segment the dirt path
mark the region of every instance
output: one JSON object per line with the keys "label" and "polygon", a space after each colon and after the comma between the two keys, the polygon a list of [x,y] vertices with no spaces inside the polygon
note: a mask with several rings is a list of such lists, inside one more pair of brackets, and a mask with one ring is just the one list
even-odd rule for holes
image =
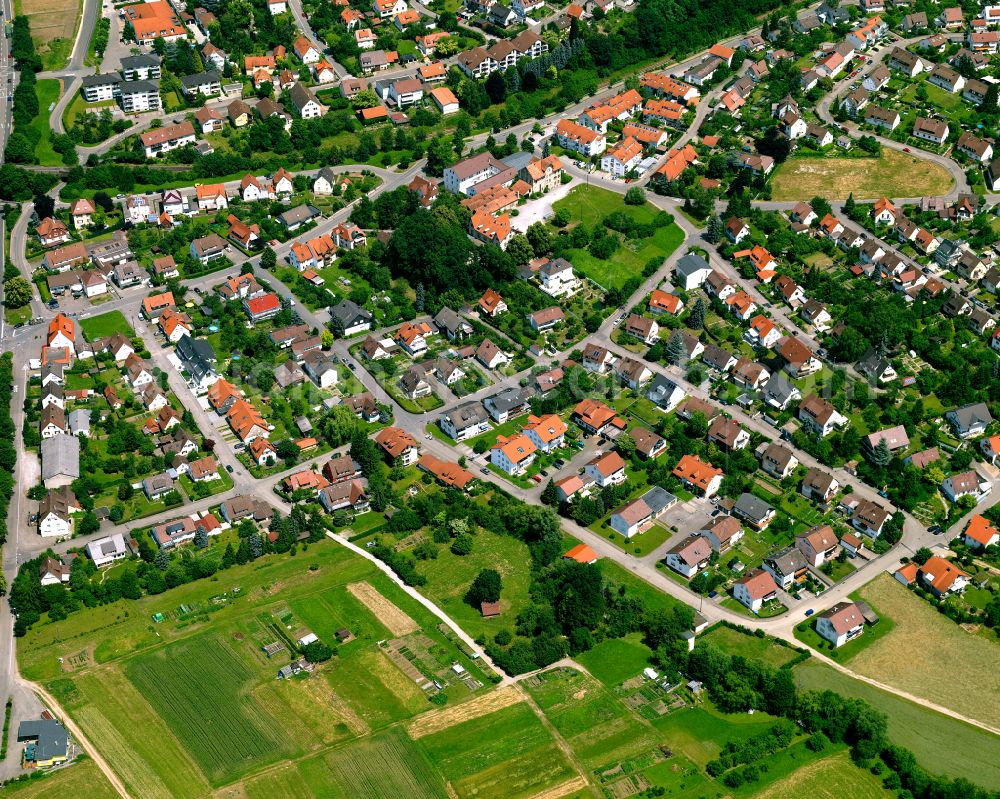
{"label": "dirt path", "polygon": [[124,799],[132,799],[131,795],[103,757],[84,735],[82,731],[69,715],[47,691],[37,684],[33,684],[34,688],[44,702],[60,719],[62,723],[84,751],[89,755],[111,784],[117,793]]}
{"label": "dirt path", "polygon": [[[521,684],[516,684],[513,689],[520,693],[539,719],[542,724],[550,733],[560,749],[579,774],[577,780],[583,781],[581,787],[585,787],[590,784],[586,776],[587,772],[568,743],[543,712],[525,688]],[[552,799],[568,791],[557,793],[552,792],[568,784],[564,782],[562,785],[545,791],[534,798],[545,797]]]}

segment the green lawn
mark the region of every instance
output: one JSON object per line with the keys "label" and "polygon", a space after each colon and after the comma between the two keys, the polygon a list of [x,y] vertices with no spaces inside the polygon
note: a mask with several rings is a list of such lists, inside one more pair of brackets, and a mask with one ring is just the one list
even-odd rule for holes
{"label": "green lawn", "polygon": [[629,553],[637,556],[649,554],[669,539],[672,534],[669,530],[659,524],[655,524],[648,529],[634,536],[630,539],[626,539],[609,527],[603,526],[598,522],[590,527],[601,535],[608,537],[610,541],[620,548]]}
{"label": "green lawn", "polygon": [[845,663],[862,651],[891,632],[894,626],[892,619],[882,616],[876,625],[866,625],[864,631],[860,636],[836,649],[816,632],[814,618],[803,622],[796,626],[794,634],[797,640],[839,662]]}
{"label": "green lawn", "polygon": [[31,774],[32,779],[6,783],[3,787],[5,799],[45,799],[52,796],[71,796],[75,799],[116,799],[119,795],[92,761],[84,755],[70,768],[62,768],[48,774],[42,771]]}
{"label": "green lawn", "polygon": [[648,664],[652,650],[643,643],[641,634],[635,633],[622,638],[612,638],[606,639],[589,650],[575,657],[576,661],[607,687],[613,689],[625,681],[639,674]]}
{"label": "green lawn", "polygon": [[720,624],[702,636],[700,640],[714,645],[727,653],[761,661],[778,668],[799,656],[794,650],[770,638],[750,635]]}
{"label": "green lawn", "polygon": [[888,734],[891,741],[912,751],[920,765],[931,772],[955,778],[965,777],[991,790],[1000,790],[1000,738],[986,731],[937,713],[927,708],[854,679],[814,660],[808,660],[794,667],[794,675],[799,688],[805,690],[832,690],[844,696],[863,699],[888,717]]}
{"label": "green lawn", "polygon": [[[419,564],[418,571],[428,578],[423,592],[439,605],[465,630],[475,638],[481,635],[491,637],[502,629],[512,630],[516,616],[529,604],[528,590],[530,581],[529,570],[524,567],[530,560],[529,550],[523,542],[508,536],[501,536],[481,529],[474,537],[473,551],[467,556],[456,556],[445,546],[440,546],[438,557]],[[484,619],[479,608],[474,608],[464,600],[465,594],[479,572],[486,568],[496,569],[502,577],[501,614],[499,618]]]}
{"label": "green lawn", "polygon": [[80,319],[79,323],[88,341],[92,342],[100,338],[106,338],[119,331],[130,339],[136,335],[122,312],[115,310],[95,316]]}
{"label": "green lawn", "polygon": [[82,94],[78,94],[67,106],[63,113],[63,122],[64,128],[68,131],[74,125],[77,118],[82,115],[89,112],[97,114],[104,108],[113,108],[117,106],[114,100],[101,101],[89,103],[83,98]]}
{"label": "green lawn", "polygon": [[[645,265],[653,259],[665,260],[684,240],[684,235],[676,223],[658,229],[651,237],[624,243],[608,260],[598,259],[585,250],[572,250],[567,256],[578,270],[589,278],[605,288],[620,288],[630,277],[641,277]],[[648,202],[643,206],[626,206],[622,195],[600,188],[589,186],[576,186],[562,199],[553,204],[554,209],[568,211],[572,223],[579,222],[590,228],[600,224],[607,215],[616,211],[624,212],[640,223],[650,223],[659,211]]]}
{"label": "green lawn", "polygon": [[41,79],[36,82],[36,94],[38,98],[39,114],[32,120],[31,127],[37,131],[40,137],[35,149],[35,153],[40,165],[47,166],[59,166],[63,165],[62,156],[54,151],[51,146],[50,139],[51,130],[49,122],[49,112],[50,106],[59,100],[61,93],[61,82],[56,79]]}

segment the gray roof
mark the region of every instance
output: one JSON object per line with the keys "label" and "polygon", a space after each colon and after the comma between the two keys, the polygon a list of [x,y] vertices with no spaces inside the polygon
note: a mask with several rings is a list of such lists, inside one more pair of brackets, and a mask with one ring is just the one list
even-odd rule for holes
{"label": "gray roof", "polygon": [[66,730],[60,722],[54,719],[41,718],[36,720],[25,720],[19,724],[16,738],[20,741],[36,739],[36,761],[45,761],[58,756],[66,756],[68,752],[68,735]]}
{"label": "gray roof", "polygon": [[189,336],[182,336],[176,346],[176,354],[185,369],[195,381],[201,382],[204,377],[216,373],[211,363],[217,359],[211,346],[207,341]]}
{"label": "gray roof", "polygon": [[203,85],[220,82],[221,78],[220,73],[215,70],[211,70],[191,75],[183,76],[179,79],[185,88],[192,88]]}
{"label": "gray roof", "polygon": [[688,276],[700,270],[710,269],[710,265],[704,258],[697,254],[692,252],[687,252],[678,262],[676,266],[677,273]]}
{"label": "gray roof", "polygon": [[470,323],[449,307],[443,306],[433,320],[438,327],[453,333],[465,330],[471,332],[473,328]]}
{"label": "gray roof", "polygon": [[495,411],[501,414],[522,406],[531,398],[532,392],[526,388],[512,387],[501,391],[487,398],[484,402],[489,404]]}
{"label": "gray roof", "polygon": [[770,505],[757,497],[749,493],[743,493],[735,504],[734,511],[747,518],[753,520],[758,520],[763,519],[774,510]]}
{"label": "gray roof", "polygon": [[640,497],[655,515],[677,502],[677,497],[667,491],[659,486],[654,486]]}
{"label": "gray roof", "polygon": [[794,393],[797,389],[791,382],[780,373],[774,373],[765,385],[764,390],[765,394],[773,397],[783,403],[790,401]]}
{"label": "gray roof", "polygon": [[770,565],[780,574],[787,575],[808,567],[808,563],[801,551],[794,547],[789,547],[764,560]]}
{"label": "gray roof", "polygon": [[153,93],[158,92],[159,88],[157,82],[146,80],[139,80],[135,81],[122,81],[120,85],[120,90],[123,95]]}
{"label": "gray roof", "polygon": [[296,81],[289,90],[289,99],[299,112],[311,101],[320,103],[313,93],[300,82]]}
{"label": "gray roof", "polygon": [[75,479],[80,476],[79,460],[80,452],[80,440],[74,436],[57,435],[50,438],[41,440],[40,451],[42,462],[42,473],[43,481],[58,476],[65,476]]}
{"label": "gray roof", "polygon": [[330,317],[335,317],[341,321],[345,328],[364,322],[371,323],[373,317],[369,313],[352,301],[345,299],[336,305],[329,308]]}
{"label": "gray roof", "polygon": [[647,390],[647,395],[650,400],[657,404],[662,400],[668,399],[672,394],[678,390],[677,384],[660,374],[656,374],[653,378]]}
{"label": "gray roof", "polygon": [[287,226],[291,225],[300,224],[310,221],[319,214],[318,210],[308,205],[299,205],[284,212],[279,215],[279,220]]}
{"label": "gray roof", "polygon": [[90,429],[90,413],[89,409],[77,409],[70,412],[68,416],[69,429],[74,435],[79,432],[89,435]]}
{"label": "gray roof", "polygon": [[82,78],[83,87],[100,86],[118,84],[122,82],[121,76],[116,73],[109,73],[105,74],[89,75]]}
{"label": "gray roof", "polygon": [[122,70],[150,68],[160,66],[160,58],[151,54],[139,54],[122,57],[121,62]]}
{"label": "gray roof", "polygon": [[966,430],[972,427],[978,423],[988,424],[994,420],[987,407],[984,403],[975,403],[954,409],[949,414],[961,430]]}
{"label": "gray roof", "polygon": [[472,402],[455,408],[445,416],[452,424],[456,430],[460,430],[477,425],[487,418],[487,413],[481,404],[477,402]]}

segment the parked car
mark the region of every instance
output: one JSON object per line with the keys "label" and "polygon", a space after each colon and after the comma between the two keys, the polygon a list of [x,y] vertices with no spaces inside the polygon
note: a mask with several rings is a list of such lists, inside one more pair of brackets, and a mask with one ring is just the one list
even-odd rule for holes
{"label": "parked car", "polygon": [[809,617],[814,614],[814,610],[810,608],[805,611],[805,617]]}

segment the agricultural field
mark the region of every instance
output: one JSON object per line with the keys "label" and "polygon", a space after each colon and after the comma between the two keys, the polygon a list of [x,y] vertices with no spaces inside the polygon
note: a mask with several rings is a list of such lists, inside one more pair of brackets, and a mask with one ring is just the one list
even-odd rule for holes
{"label": "agricultural field", "polygon": [[120,311],[114,310],[99,315],[82,318],[78,321],[88,341],[92,342],[97,339],[108,337],[119,331],[129,339],[135,336],[134,330]]}
{"label": "agricultural field", "polygon": [[840,799],[845,796],[854,799],[888,799],[895,795],[885,789],[878,778],[853,764],[848,753],[841,752],[799,769],[787,777],[773,784],[757,796],[769,799],[799,799],[805,795],[813,799]]}
{"label": "agricultural field", "polygon": [[577,773],[549,731],[527,703],[519,703],[489,714],[462,723],[419,739],[418,744],[448,781],[459,799],[480,796],[503,796],[508,799],[533,796],[573,778]]}
{"label": "agricultural field", "polygon": [[794,650],[768,638],[759,638],[722,625],[718,625],[702,636],[699,640],[712,644],[731,655],[736,655],[764,662],[773,667],[779,668],[799,655]]}
{"label": "agricultural field", "polygon": [[129,661],[125,668],[126,674],[169,727],[211,783],[217,785],[225,784],[246,771],[292,754],[287,737],[279,731],[280,727],[251,696],[248,691],[257,676],[247,663],[223,641],[215,637],[201,636]]}
{"label": "agricultural field", "polygon": [[794,667],[793,673],[799,689],[832,690],[844,696],[863,699],[888,717],[888,733],[891,741],[912,751],[921,766],[931,772],[951,777],[967,777],[975,775],[974,781],[991,790],[1000,790],[1000,737],[931,710],[857,680],[815,661],[807,661]]}
{"label": "agricultural field", "polygon": [[603,764],[623,760],[656,747],[657,733],[653,727],[639,718],[595,680],[573,669],[555,669],[526,680],[524,684],[534,700],[555,728],[571,747],[584,766],[591,769]]}
{"label": "agricultural field", "polygon": [[1000,675],[995,668],[1000,651],[995,643],[969,633],[914,595],[886,573],[860,590],[860,596],[895,621],[895,628],[851,659],[850,665],[853,670],[921,697],[925,697],[969,717],[1000,728],[1000,705],[982,699],[1000,694]]}
{"label": "agricultural field", "polygon": [[70,767],[59,769],[47,776],[10,784],[3,786],[3,796],[7,799],[46,799],[53,796],[71,796],[75,799],[116,799],[119,795],[91,759],[83,758]]}
{"label": "agricultural field", "polygon": [[778,168],[773,179],[772,197],[776,201],[798,200],[803,197],[820,196],[831,199],[845,199],[853,192],[855,199],[876,199],[882,196],[905,197],[946,194],[951,190],[953,181],[948,172],[937,164],[884,147],[881,158],[791,158]]}
{"label": "agricultural field", "polygon": [[[449,701],[458,703],[489,680],[438,628],[438,620],[367,561],[326,540],[302,549],[296,557],[270,556],[154,597],[95,608],[60,622],[39,622],[17,648],[23,672],[44,683],[102,752],[115,752],[112,764],[132,795],[160,799],[176,797],[301,795],[352,796],[337,780],[345,767],[323,759],[356,746],[356,770],[370,761],[367,747],[384,747],[388,759],[399,749],[398,723],[435,709],[417,683],[377,643],[405,622],[411,649],[421,648],[430,669],[449,671],[452,664],[463,663],[473,686],[457,682],[447,687]],[[289,662],[288,650],[267,658],[260,646],[305,626],[333,644],[335,631],[345,626],[353,635],[332,660],[303,679],[276,680],[276,670]],[[415,771],[410,779],[432,791],[426,795],[409,789],[406,782],[369,795],[443,796],[442,781],[416,767],[419,757],[404,749],[400,756]]]}
{"label": "agricultural field", "polygon": [[[656,258],[662,263],[684,240],[683,232],[673,223],[657,230],[652,236],[625,243],[608,259],[597,258],[585,249],[573,250],[566,255],[577,270],[604,288],[620,288],[630,277],[640,278],[647,263]],[[601,188],[577,185],[565,197],[552,204],[555,211],[565,210],[569,214],[570,224],[579,223],[591,228],[602,225],[602,219],[614,212],[622,212],[641,224],[650,224],[659,211],[648,202],[642,206],[626,206],[622,195]]]}
{"label": "agricultural field", "polygon": [[416,744],[398,728],[378,735],[357,741],[320,757],[301,763],[300,770],[302,779],[314,796],[349,799],[362,796],[372,799],[440,799],[447,796],[443,781]]}

